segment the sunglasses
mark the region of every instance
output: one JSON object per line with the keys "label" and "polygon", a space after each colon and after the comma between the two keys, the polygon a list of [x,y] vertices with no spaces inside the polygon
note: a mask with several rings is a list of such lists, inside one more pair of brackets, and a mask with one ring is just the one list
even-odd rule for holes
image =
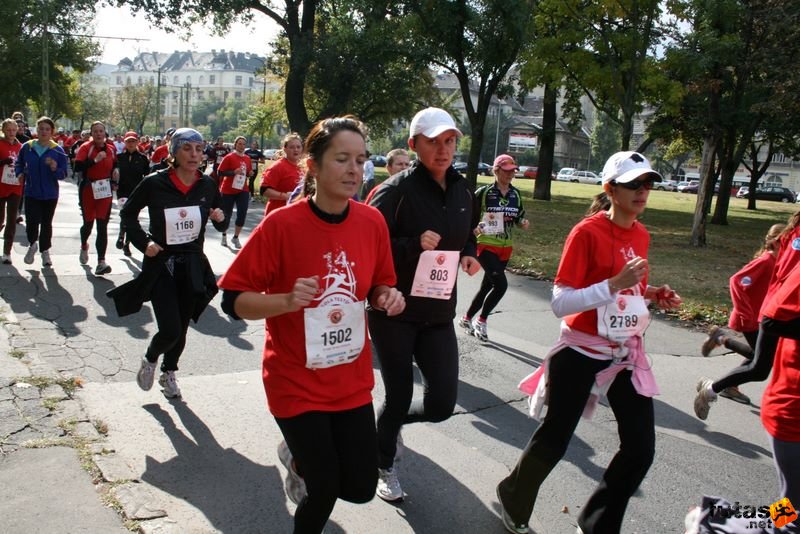
{"label": "sunglasses", "polygon": [[654,186],[654,180],[635,180],[630,182],[624,183],[619,183],[615,181],[610,182],[612,185],[619,186],[629,190],[636,191],[642,188],[648,190],[652,190]]}

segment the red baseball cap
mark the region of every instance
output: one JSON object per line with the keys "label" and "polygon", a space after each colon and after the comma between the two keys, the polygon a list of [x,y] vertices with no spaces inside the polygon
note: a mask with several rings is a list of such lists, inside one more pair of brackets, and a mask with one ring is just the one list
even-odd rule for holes
{"label": "red baseball cap", "polygon": [[135,140],[139,140],[138,134],[136,132],[132,131],[128,131],[124,136],[124,141],[126,141],[126,142],[131,139]]}

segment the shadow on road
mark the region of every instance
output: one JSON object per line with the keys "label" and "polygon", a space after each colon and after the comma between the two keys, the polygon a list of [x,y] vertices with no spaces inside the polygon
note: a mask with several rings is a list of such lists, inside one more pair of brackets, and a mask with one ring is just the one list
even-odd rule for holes
{"label": "shadow on road", "polygon": [[81,331],[76,324],[85,321],[88,315],[87,309],[83,306],[75,305],[71,294],[59,284],[58,275],[51,269],[45,268],[41,271],[31,268],[27,268],[30,275],[30,280],[20,274],[14,266],[4,266],[4,270],[10,270],[14,275],[0,277],[0,292],[15,314],[26,314],[55,323],[67,337],[78,335]]}
{"label": "shadow on road", "polygon": [[[270,532],[290,532],[294,522],[287,508],[281,475],[277,467],[258,464],[231,448],[222,448],[206,425],[185,403],[179,401],[169,403],[189,435],[177,427],[172,415],[156,403],[143,406],[161,425],[174,446],[176,456],[165,462],[160,462],[148,455],[146,459],[146,469],[141,478],[159,489],[187,502],[199,510],[216,530],[223,532],[257,533]],[[189,525],[184,525],[185,531],[194,531]]]}

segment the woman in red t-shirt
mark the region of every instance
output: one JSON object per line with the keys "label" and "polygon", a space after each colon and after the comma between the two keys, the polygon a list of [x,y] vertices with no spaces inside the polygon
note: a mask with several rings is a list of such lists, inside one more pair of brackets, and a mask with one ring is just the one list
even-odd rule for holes
{"label": "woman in red t-shirt", "polygon": [[297,504],[294,532],[321,533],[338,498],[359,504],[373,499],[377,481],[377,438],[371,392],[374,382],[370,346],[366,335],[365,301],[392,316],[402,313],[406,300],[393,286],[396,282],[388,230],[381,214],[376,209],[350,200],[361,185],[366,149],[362,123],[349,116],[322,120],[313,127],[306,141],[308,173],[315,178],[315,193],[269,215],[256,228],[218,284],[224,290],[222,308],[234,318],[266,319],[267,326],[263,362],[263,379],[269,407],[284,437],[277,454],[288,471],[285,485],[288,497]]}
{"label": "woman in red t-shirt", "polygon": [[15,163],[22,145],[16,137],[18,126],[15,120],[7,119],[2,122],[2,129],[3,137],[0,142],[0,229],[5,225],[2,264],[12,264],[11,256],[15,235],[17,214],[23,190],[23,181],[15,174]]}
{"label": "woman in red t-shirt", "polygon": [[222,208],[225,214],[224,229],[222,233],[221,246],[227,246],[227,232],[232,214],[234,205],[236,206],[236,217],[234,235],[232,239],[232,244],[236,249],[241,248],[239,237],[245,222],[249,203],[249,190],[247,176],[251,167],[251,158],[244,153],[246,146],[246,137],[240,136],[234,140],[234,151],[224,156],[217,170],[217,174],[221,178],[220,189],[222,196]]}
{"label": "woman in red t-shirt", "polygon": [[296,133],[290,133],[285,136],[282,143],[284,155],[281,159],[264,171],[260,188],[261,196],[267,196],[268,200],[265,210],[265,215],[276,209],[286,205],[291,194],[303,178],[303,172],[300,166],[300,161],[303,149],[302,138]]}
{"label": "woman in red t-shirt", "polygon": [[497,493],[505,526],[511,532],[525,533],[540,486],[564,454],[581,416],[590,417],[599,397],[605,394],[617,420],[620,448],[578,518],[579,529],[587,534],[619,532],[628,501],[644,478],[652,462],[655,446],[654,412],[652,396],[658,393],[650,364],[643,350],[642,336],[649,323],[648,301],[655,301],[662,309],[680,306],[681,298],[667,286],[657,288],[647,285],[649,233],[637,219],[643,212],[654,182],[662,179],[643,156],[635,152],[620,152],[610,157],[603,170],[604,192],[598,196],[588,216],[574,227],[567,238],[555,282],[552,304],[555,314],[563,319],[560,337],[537,372],[523,380],[521,390],[533,395],[531,407],[534,417],[541,419],[544,403],[547,411],[511,474],[498,484]]}

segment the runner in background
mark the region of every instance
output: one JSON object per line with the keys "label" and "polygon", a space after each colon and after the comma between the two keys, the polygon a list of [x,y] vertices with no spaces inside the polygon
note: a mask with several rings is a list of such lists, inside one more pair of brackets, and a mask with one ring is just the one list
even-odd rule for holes
{"label": "runner in background", "polygon": [[374,377],[363,308],[366,301],[390,317],[403,311],[404,298],[396,289],[388,232],[380,213],[350,199],[360,186],[365,156],[365,135],[362,123],[349,116],[322,120],[313,126],[306,140],[308,174],[315,176],[316,192],[284,208],[270,213],[257,227],[218,284],[223,288],[223,309],[235,319],[266,319],[266,340],[263,353],[263,379],[269,408],[286,440],[279,445],[278,456],[288,471],[285,485],[288,498],[298,505],[294,517],[295,534],[322,533],[338,498],[355,503],[369,502],[374,496],[377,475],[375,422],[371,393]]}
{"label": "runner in background", "polygon": [[777,238],[785,228],[785,224],[775,224],[769,230],[765,238],[764,246],[755,254],[754,259],[729,279],[730,294],[733,306],[728,325],[730,329],[742,333],[747,343],[743,343],[716,325],[711,329],[707,338],[701,347],[701,352],[704,357],[708,356],[715,347],[722,346],[745,357],[745,362],[718,381],[719,395],[744,404],[750,404],[750,399],[738,389],[738,385],[726,385],[722,382],[734,375],[738,371],[744,370],[753,360],[757,340],[760,319],[759,315],[774,269],[779,244]]}
{"label": "runner in background", "polygon": [[[440,108],[427,108],[416,114],[411,123],[408,144],[417,154],[417,160],[406,170],[389,178],[374,189],[369,203],[382,213],[389,229],[398,288],[407,298],[404,313],[391,317],[377,308],[368,310],[369,328],[380,364],[386,395],[378,416],[378,496],[387,501],[398,501],[405,498],[398,476],[398,441],[403,424],[419,422],[442,422],[450,417],[456,402],[459,370],[458,347],[454,325],[456,298],[456,282],[459,267],[472,276],[481,268],[476,257],[474,229],[478,224],[477,214],[473,213],[473,195],[466,181],[451,165],[460,132],[451,116]],[[414,382],[413,362],[420,370],[424,386],[423,398],[412,402]]]}
{"label": "runner in background", "polygon": [[[118,206],[121,210],[129,196],[149,172],[149,159],[138,150],[139,142],[138,135],[133,131],[128,131],[124,137],[125,150],[118,157],[117,164],[119,176],[117,191]],[[122,249],[125,256],[131,256],[130,239],[126,237],[125,226],[121,221],[119,235],[116,241],[116,249]]]}
{"label": "runner in background", "polygon": [[59,180],[66,178],[67,168],[67,157],[63,150],[52,139],[56,124],[48,117],[40,117],[37,123],[37,139],[26,142],[21,148],[15,164],[15,171],[19,182],[24,181],[24,194],[27,199],[27,217],[26,232],[29,246],[24,259],[25,264],[32,264],[37,250],[41,249],[42,266],[47,267],[52,265],[49,251],[52,245],[52,223],[59,196]]}
{"label": "runner in background", "polygon": [[[762,320],[758,330],[752,359],[748,364],[734,370],[722,381],[715,382],[703,376],[696,385],[697,394],[694,401],[695,414],[701,419],[707,419],[711,403],[716,401],[718,393],[730,385],[737,385],[750,381],[762,381],[768,378],[772,367],[779,338],[765,329]],[[796,211],[790,218],[786,226],[777,238],[779,245],[774,269],[758,317],[764,316],[763,309],[769,304],[772,295],[776,292],[793,268],[800,263],[800,211]]]}
{"label": "runner in background", "polygon": [[75,170],[82,174],[79,186],[79,204],[82,212],[83,224],[80,229],[81,246],[78,259],[83,266],[89,263],[89,238],[96,220],[97,226],[97,234],[95,243],[98,260],[95,275],[101,276],[111,272],[111,268],[105,261],[108,239],[108,223],[111,215],[112,199],[112,180],[116,181],[119,173],[115,170],[116,162],[116,151],[112,143],[107,142],[105,125],[101,122],[97,121],[91,124],[91,141],[82,144],[76,154]]}
{"label": "runner in background", "polygon": [[253,200],[255,188],[255,180],[257,176],[259,164],[266,161],[265,157],[262,151],[260,150],[258,141],[253,140],[249,149],[245,150],[245,154],[251,159],[251,167],[248,176],[248,187],[251,201]]}
{"label": "runner in background", "polygon": [[303,174],[300,164],[303,149],[302,138],[296,133],[290,133],[285,136],[282,141],[284,156],[264,171],[260,188],[262,196],[268,197],[268,201],[265,210],[265,215],[278,208],[287,204],[291,194],[302,180]]}
{"label": "runner in background", "polygon": [[3,136],[0,142],[0,229],[4,229],[3,238],[3,254],[1,260],[3,264],[12,264],[11,256],[16,230],[16,221],[20,202],[23,192],[24,180],[20,180],[15,171],[16,160],[22,145],[16,138],[18,126],[15,120],[9,118],[4,120],[1,127]]}
{"label": "runner in background", "polygon": [[234,235],[230,243],[237,249],[241,248],[239,237],[246,220],[250,196],[247,180],[252,164],[250,157],[245,154],[246,138],[241,135],[234,140],[234,151],[224,157],[217,170],[221,181],[220,188],[222,195],[222,208],[225,215],[221,240],[221,246],[227,246],[227,230],[229,226],[234,206],[236,207],[236,215]]}
{"label": "runner in background", "polygon": [[[117,311],[121,317],[139,311],[144,301],[150,300],[158,328],[149,345],[137,374],[137,384],[145,391],[152,389],[158,359],[163,354],[159,383],[166,398],[176,398],[181,396],[176,377],[178,363],[184,348],[190,320],[196,321],[217,292],[215,276],[203,251],[205,229],[209,218],[217,230],[221,230],[224,215],[220,207],[221,200],[216,183],[199,171],[202,154],[202,135],[189,127],[174,131],[169,148],[168,168],[147,176],[128,198],[119,214],[133,245],[144,253],[141,271],[135,279],[109,291],[107,295],[114,299]],[[139,213],[146,208],[149,215],[149,229],[145,232],[139,221]]]}
{"label": "runner in background", "polygon": [[508,286],[505,270],[512,253],[512,231],[515,225],[527,230],[529,226],[522,203],[521,193],[511,183],[518,168],[513,158],[503,153],[495,159],[493,166],[495,180],[493,184],[480,187],[475,194],[475,212],[480,214],[481,221],[476,229],[478,248],[478,259],[484,271],[484,276],[479,290],[473,299],[466,313],[459,321],[459,325],[469,334],[473,334],[482,341],[488,341],[487,318],[505,294]]}
{"label": "runner in background", "polygon": [[648,300],[665,309],[680,306],[681,298],[667,286],[655,287],[648,285],[649,264],[647,259],[650,237],[645,227],[636,219],[644,212],[653,183],[662,179],[643,155],[635,152],[619,152],[610,157],[603,169],[603,193],[597,196],[587,216],[574,227],[566,239],[553,290],[552,308],[556,316],[563,318],[560,337],[537,371],[523,380],[519,388],[531,396],[531,415],[541,421],[513,470],[496,488],[503,523],[508,531],[517,534],[529,533],[528,524],[541,485],[565,453],[581,416],[591,418],[600,396],[606,395],[616,420],[620,446],[599,484],[578,516],[578,530],[584,534],[620,533],[627,504],[648,471],[655,453],[655,432],[653,398],[659,392],[643,344],[643,335],[650,321]]}
{"label": "runner in background", "polygon": [[[387,163],[386,167],[389,177],[390,177],[406,169],[410,166],[410,160],[408,152],[404,149],[398,148],[399,149],[394,149],[386,154]],[[374,186],[369,193],[364,199],[365,203],[369,204],[376,189]]]}
{"label": "runner in background", "polygon": [[224,139],[221,135],[217,139],[214,145],[209,148],[206,152],[208,155],[208,161],[212,162],[212,170],[211,175],[218,184],[220,183],[221,179],[218,174],[218,168],[224,158],[231,151],[224,145]]}
{"label": "runner in background", "polygon": [[160,137],[156,137],[157,145],[152,154],[151,159],[151,171],[161,170],[167,168],[167,159],[169,155],[169,149],[172,136],[176,130],[175,128],[169,128],[165,133],[164,139],[162,143],[158,144]]}

